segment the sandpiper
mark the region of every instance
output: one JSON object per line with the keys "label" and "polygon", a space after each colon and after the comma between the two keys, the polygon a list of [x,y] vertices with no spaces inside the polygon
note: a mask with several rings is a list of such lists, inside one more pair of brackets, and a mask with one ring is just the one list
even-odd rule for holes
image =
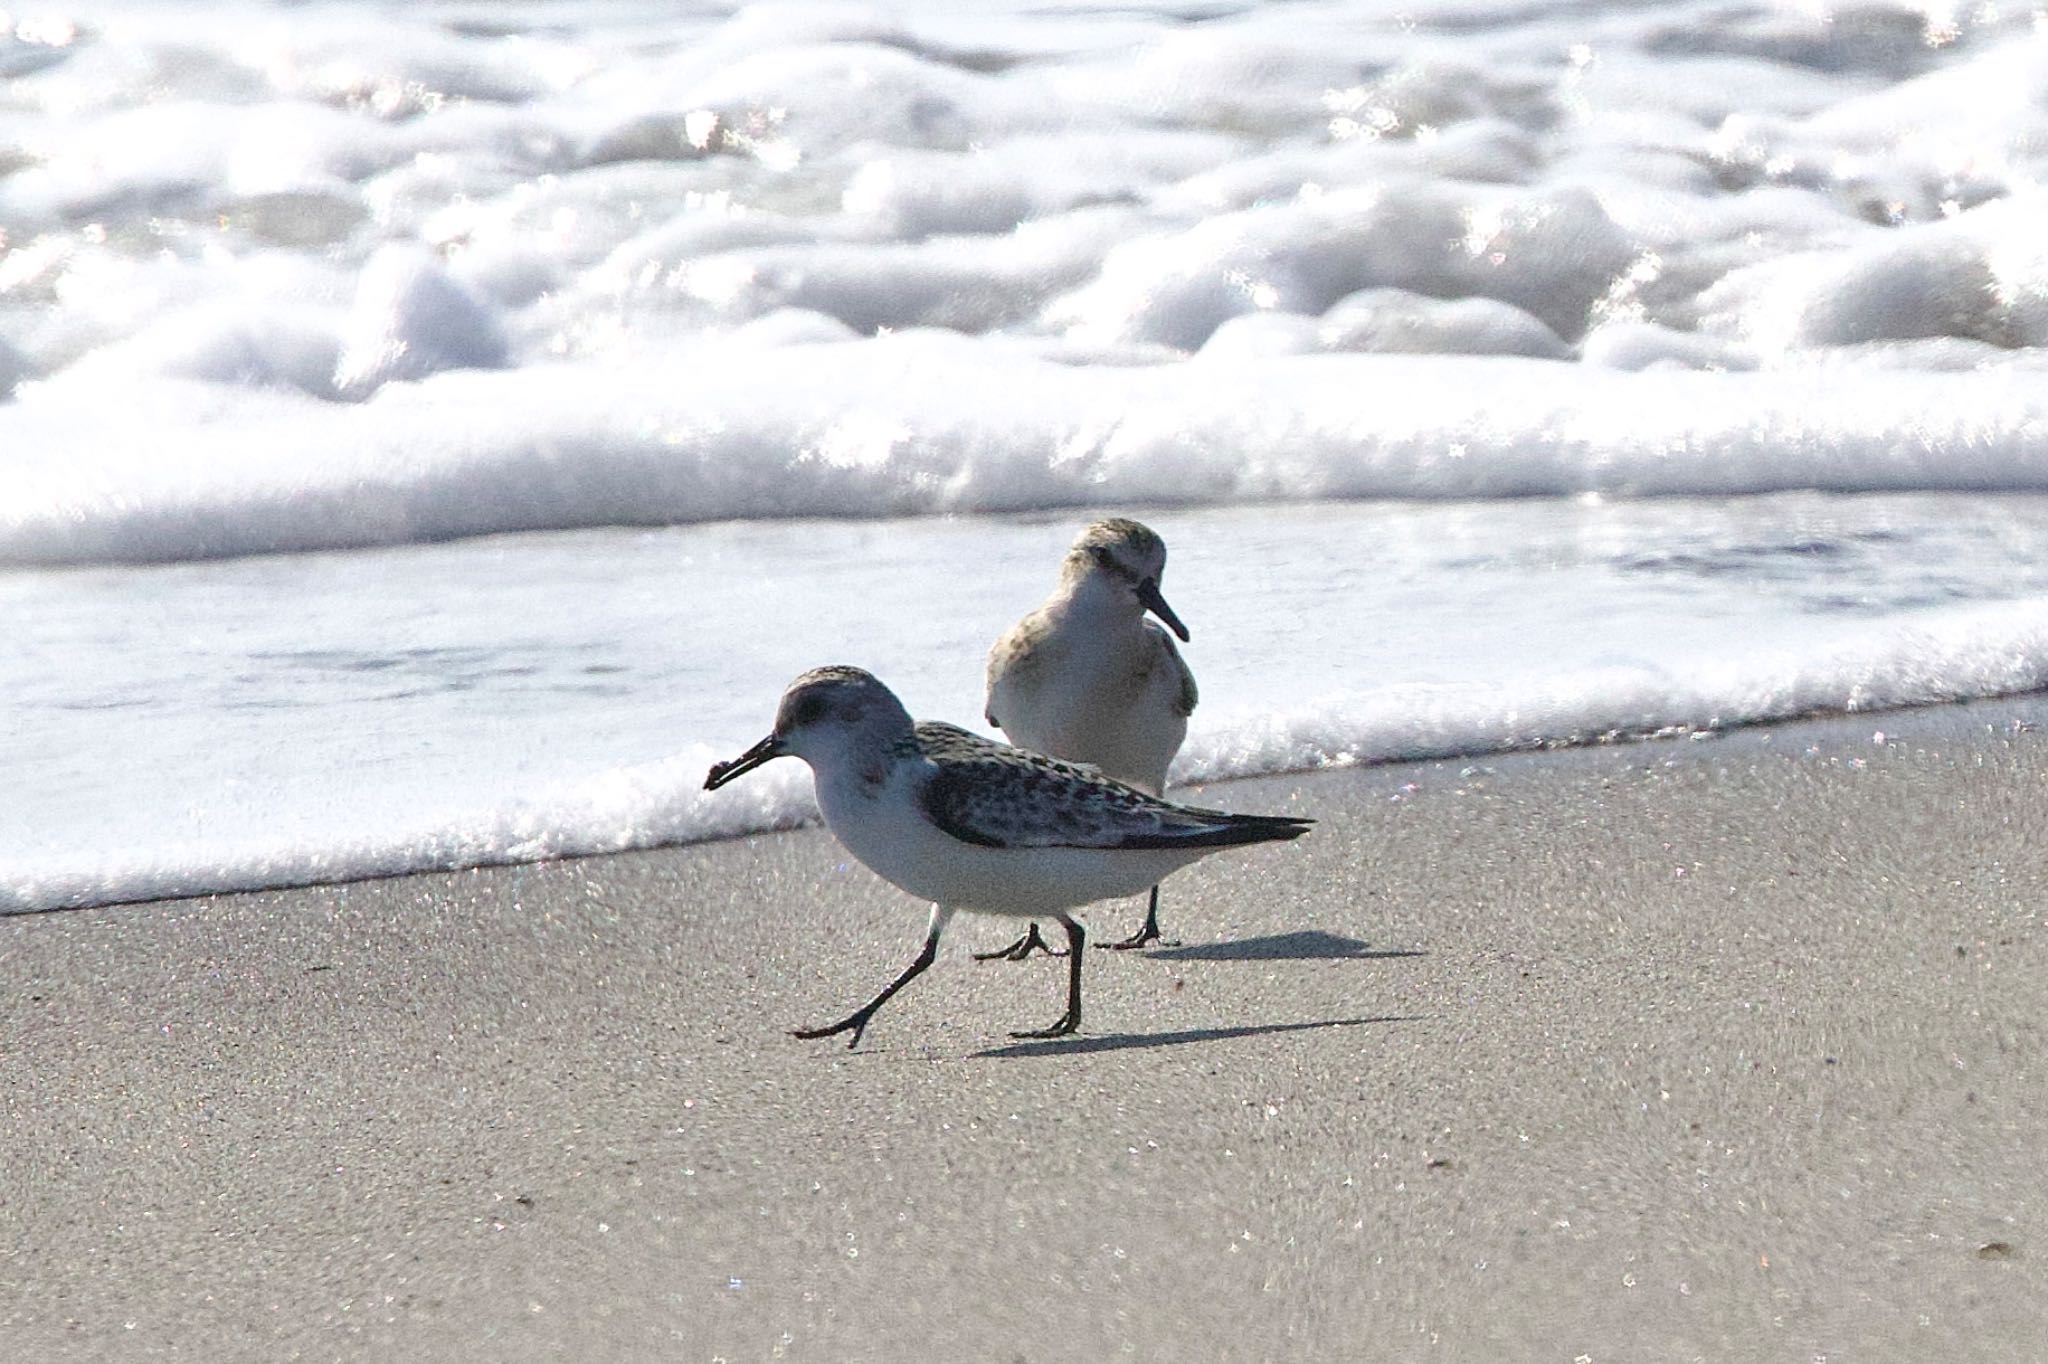
{"label": "sandpiper", "polygon": [[1061,1037],[1080,1026],[1084,932],[1070,911],[1095,901],[1133,894],[1219,848],[1297,838],[1313,821],[1296,817],[1233,814],[1169,803],[1089,769],[996,742],[941,722],[916,723],[889,688],[858,667],[817,668],[795,679],[781,699],[772,733],[734,760],[713,766],[704,785],[710,791],[779,756],[797,756],[811,765],[819,807],[832,831],[861,862],[901,889],[934,902],[926,937],[917,959],[873,999],[840,1022],[794,1033],[804,1039],[850,1032],[852,1048],[879,1007],[935,961],[942,931],[956,910],[1056,920],[1067,930],[1070,962],[1067,1010],[1050,1028],[1012,1034],[1022,1038]]}
{"label": "sandpiper", "polygon": [[[1199,695],[1193,676],[1166,630],[1146,615],[1152,613],[1185,642],[1190,635],[1159,589],[1166,558],[1165,543],[1153,530],[1134,520],[1113,517],[1086,526],[1066,554],[1052,598],[1002,634],[988,658],[986,717],[1016,745],[1096,768],[1110,777],[1156,797],[1163,791],[1168,767],[1183,741]],[[1109,946],[1129,949],[1160,940],[1157,885],[1151,888],[1146,917],[1138,932]],[[1036,949],[1050,952],[1035,923],[1017,943],[978,957],[1020,960]]]}

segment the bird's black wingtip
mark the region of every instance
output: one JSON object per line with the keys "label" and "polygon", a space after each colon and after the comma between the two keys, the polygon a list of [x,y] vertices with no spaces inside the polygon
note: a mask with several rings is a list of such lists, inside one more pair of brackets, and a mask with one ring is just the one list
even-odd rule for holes
{"label": "bird's black wingtip", "polygon": [[1299,817],[1234,814],[1207,811],[1217,822],[1199,830],[1133,836],[1119,845],[1128,848],[1161,847],[1213,847],[1236,846],[1273,841],[1289,841],[1306,833],[1314,820]]}
{"label": "bird's black wingtip", "polygon": [[1316,821],[1309,817],[1277,815],[1238,815],[1232,820],[1233,827],[1245,842],[1290,841],[1307,833]]}

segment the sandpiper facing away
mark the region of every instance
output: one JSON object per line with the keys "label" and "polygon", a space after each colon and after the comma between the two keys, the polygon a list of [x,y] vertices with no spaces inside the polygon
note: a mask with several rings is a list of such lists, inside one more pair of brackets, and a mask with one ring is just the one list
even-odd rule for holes
{"label": "sandpiper facing away", "polygon": [[[1199,694],[1194,679],[1166,630],[1146,617],[1149,610],[1185,642],[1190,634],[1160,593],[1166,555],[1165,543],[1153,530],[1131,519],[1111,518],[1090,524],[1065,555],[1058,586],[1048,601],[1003,633],[988,659],[986,717],[1015,744],[1072,762],[1089,764],[1110,777],[1156,797],[1163,791],[1169,765],[1184,739]],[[1134,935],[1109,946],[1132,949],[1159,940],[1158,886],[1152,886],[1145,921]],[[1020,960],[1035,949],[1049,951],[1034,922],[1025,936],[1003,950],[979,956]]]}
{"label": "sandpiper facing away", "polygon": [[851,1031],[851,1048],[879,1007],[935,960],[942,931],[956,910],[1058,920],[1067,932],[1070,960],[1068,1002],[1064,1015],[1048,1029],[1013,1034],[1025,1038],[1062,1036],[1079,1027],[1084,933],[1069,911],[1098,900],[1131,895],[1219,848],[1297,838],[1313,823],[1298,817],[1242,815],[1176,805],[1087,769],[986,739],[942,722],[915,723],[896,696],[870,673],[852,667],[824,667],[798,676],[781,699],[772,733],[736,759],[713,766],[704,785],[710,791],[781,755],[799,756],[812,767],[818,803],[830,829],[860,861],[903,890],[934,902],[924,946],[910,966],[868,1003],[834,1025],[796,1031],[798,1038],[818,1038]]}

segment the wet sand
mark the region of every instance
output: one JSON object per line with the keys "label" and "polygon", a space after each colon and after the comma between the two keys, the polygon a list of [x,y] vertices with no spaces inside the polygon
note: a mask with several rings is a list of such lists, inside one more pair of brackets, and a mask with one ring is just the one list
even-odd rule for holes
{"label": "wet sand", "polygon": [[[857,867],[819,830],[600,859],[0,920],[0,1337],[7,1359],[744,1360],[2008,1360],[2039,1355],[2048,1326],[2048,701],[2029,699],[1773,727],[1721,737],[1318,774],[1207,787],[1206,802],[1321,819],[1300,843],[1221,854],[1168,882],[1162,918],[1182,948],[1090,955],[1082,1036],[1023,1044],[1005,1034],[1058,1016],[1065,964],[973,964],[1012,924],[957,920],[940,963],[881,1013],[858,1052],[785,1032],[843,1016],[910,960],[925,910]],[[1091,913],[1095,937],[1122,936],[1143,910],[1136,900]]]}

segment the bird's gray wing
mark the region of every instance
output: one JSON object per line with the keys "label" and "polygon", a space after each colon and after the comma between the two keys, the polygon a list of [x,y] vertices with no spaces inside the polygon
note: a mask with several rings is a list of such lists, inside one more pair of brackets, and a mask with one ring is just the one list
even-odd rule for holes
{"label": "bird's gray wing", "polygon": [[999,681],[1010,673],[1021,677],[1059,666],[1058,653],[1041,627],[1041,612],[1034,611],[1018,621],[1001,635],[990,650],[985,671],[985,717],[990,724],[1002,728],[1004,723],[994,710]]}
{"label": "bird's gray wing", "polygon": [[920,748],[934,769],[920,791],[923,811],[936,827],[961,841],[986,847],[1124,849],[1215,846],[1295,837],[1307,827],[1307,820],[1239,815],[1178,805],[1155,798],[1088,768],[986,740],[949,725],[927,722],[916,727]]}

